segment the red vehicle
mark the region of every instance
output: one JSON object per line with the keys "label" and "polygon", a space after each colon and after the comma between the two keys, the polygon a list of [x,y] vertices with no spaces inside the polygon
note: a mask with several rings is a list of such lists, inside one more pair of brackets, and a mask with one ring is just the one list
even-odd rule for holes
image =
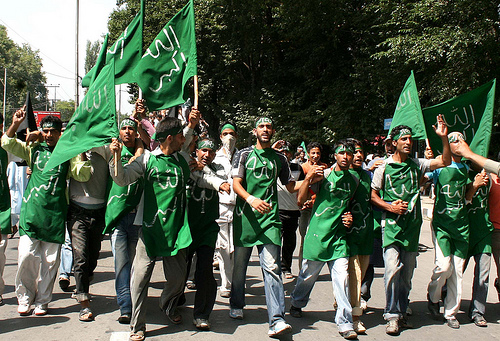
{"label": "red vehicle", "polygon": [[34,114],[36,118],[37,126],[40,126],[40,121],[46,116],[50,115],[54,115],[58,117],[59,118],[61,118],[61,113],[59,112],[41,111],[33,111]]}

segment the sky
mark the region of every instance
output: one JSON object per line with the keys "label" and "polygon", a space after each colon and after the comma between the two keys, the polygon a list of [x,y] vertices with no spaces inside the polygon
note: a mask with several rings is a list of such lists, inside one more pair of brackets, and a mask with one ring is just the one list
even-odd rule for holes
{"label": "sky", "polygon": [[[0,25],[6,26],[8,37],[18,45],[29,44],[33,50],[38,50],[43,64],[42,70],[46,73],[47,85],[58,85],[58,87],[48,87],[49,99],[68,100],[75,99],[75,60],[76,0],[18,0],[16,1],[4,1],[1,6],[0,15]],[[87,39],[91,41],[102,40],[107,31],[107,22],[110,14],[116,7],[116,0],[79,0],[79,76],[84,77],[84,63]],[[132,109],[132,105],[128,104],[128,95],[126,91],[126,85],[121,85],[121,113],[129,113]],[[83,100],[83,90],[79,85],[79,101]],[[117,110],[119,105],[119,89],[117,85]],[[0,65],[2,78],[4,73],[2,65]]]}

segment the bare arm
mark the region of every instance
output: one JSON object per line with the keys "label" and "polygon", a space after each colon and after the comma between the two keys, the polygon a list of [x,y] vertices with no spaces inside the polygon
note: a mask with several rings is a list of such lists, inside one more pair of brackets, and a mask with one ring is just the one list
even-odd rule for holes
{"label": "bare arm", "polygon": [[399,199],[395,201],[390,204],[384,201],[380,196],[379,191],[372,189],[371,192],[371,202],[376,206],[386,211],[401,215],[407,212],[408,207],[408,203],[403,201]]}
{"label": "bare arm", "polygon": [[430,166],[430,170],[434,170],[440,168],[445,167],[451,164],[451,152],[447,134],[448,134],[448,130],[446,124],[442,115],[441,114],[437,116],[437,125],[433,126],[436,133],[441,139],[443,147],[443,154],[431,160]]}
{"label": "bare arm", "polygon": [[270,212],[271,208],[270,204],[264,201],[259,198],[254,197],[249,194],[242,185],[243,178],[234,177],[233,180],[233,188],[236,194],[246,201],[249,205],[260,213],[263,214]]}

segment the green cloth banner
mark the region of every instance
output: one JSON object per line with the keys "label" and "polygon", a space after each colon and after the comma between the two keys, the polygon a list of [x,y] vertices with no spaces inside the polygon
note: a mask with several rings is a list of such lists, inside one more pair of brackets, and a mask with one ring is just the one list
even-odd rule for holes
{"label": "green cloth banner", "polygon": [[69,122],[66,129],[59,140],[49,160],[46,165],[45,169],[49,170],[59,165],[85,151],[110,143],[112,137],[118,137],[118,131],[115,110],[114,62],[113,61],[103,67],[96,80],[92,83],[88,91]]}
{"label": "green cloth banner", "polygon": [[185,85],[189,79],[197,74],[197,54],[195,36],[194,5],[192,0],[170,20],[153,41],[134,70],[135,80],[142,90],[144,98],[150,110],[158,110],[172,107],[185,102],[184,89]]}
{"label": "green cloth banner", "polygon": [[425,126],[419,99],[413,71],[411,71],[411,75],[406,82],[404,87],[400,95],[393,117],[389,131],[389,135],[393,128],[399,125],[405,125],[412,128],[413,138],[417,140],[427,138]]}
{"label": "green cloth banner", "polygon": [[[141,59],[142,55],[143,29],[144,13],[144,0],[141,0],[141,8],[139,12],[130,23],[118,38],[112,46],[108,49],[106,44],[106,64],[114,57],[115,65],[115,84],[135,83],[133,72],[135,67]],[[89,87],[98,67],[94,66],[85,76],[82,80],[82,87]],[[102,54],[103,49],[101,49]]]}
{"label": "green cloth banner", "polygon": [[496,80],[495,79],[467,93],[434,106],[423,109],[423,113],[428,137],[435,156],[442,154],[442,144],[440,139],[433,131],[432,125],[436,123],[436,116],[442,113],[448,126],[448,132],[459,132],[463,134],[472,151],[487,158],[491,137]]}

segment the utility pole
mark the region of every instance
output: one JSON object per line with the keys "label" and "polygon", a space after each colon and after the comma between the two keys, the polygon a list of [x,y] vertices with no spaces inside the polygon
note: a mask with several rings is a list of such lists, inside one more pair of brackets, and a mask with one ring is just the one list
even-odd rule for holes
{"label": "utility pole", "polygon": [[[6,114],[6,100],[7,82],[7,70],[8,69],[4,68],[5,69],[4,74],[4,85],[3,102],[3,120],[5,123]],[[3,132],[5,131],[5,124],[4,125]]]}
{"label": "utility pole", "polygon": [[79,35],[79,0],[76,0],[76,28],[75,47],[76,51],[75,52],[76,55],[75,60],[75,112],[79,104],[79,76],[78,72],[79,64],[78,60],[79,58],[79,45],[78,41]]}
{"label": "utility pole", "polygon": [[[60,85],[61,84],[57,84],[53,85],[52,84],[48,85],[45,85],[46,88],[50,88],[53,87],[54,89],[54,99],[52,105],[52,111],[55,111],[56,99],[56,90]],[[48,100],[46,103],[46,111],[48,111]]]}

